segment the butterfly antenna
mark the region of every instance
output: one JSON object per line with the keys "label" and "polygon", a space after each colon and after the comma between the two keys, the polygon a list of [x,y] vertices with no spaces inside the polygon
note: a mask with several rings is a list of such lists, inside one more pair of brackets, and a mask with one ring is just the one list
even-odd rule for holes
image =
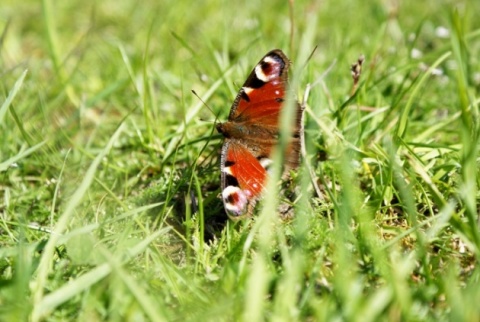
{"label": "butterfly antenna", "polygon": [[205,107],[207,107],[209,111],[213,114],[215,118],[214,123],[215,125],[217,122],[219,114],[216,115],[211,107],[197,94],[195,90],[191,89],[192,93],[203,103]]}
{"label": "butterfly antenna", "polygon": [[306,60],[301,69],[305,69],[307,65],[312,58],[314,54],[318,47],[318,45],[316,45]]}
{"label": "butterfly antenna", "polygon": [[302,105],[305,105],[310,93],[311,89],[321,83],[324,79],[330,72],[336,64],[336,59],[334,59],[328,68],[311,84],[307,84],[307,85],[306,89],[304,93]]}
{"label": "butterfly antenna", "polygon": [[316,45],[307,59],[305,63],[305,65],[311,60],[318,47],[318,45]]}

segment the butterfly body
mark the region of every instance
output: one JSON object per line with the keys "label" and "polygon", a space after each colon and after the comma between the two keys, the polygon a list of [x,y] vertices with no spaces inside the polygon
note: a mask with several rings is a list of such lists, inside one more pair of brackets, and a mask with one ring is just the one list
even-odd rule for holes
{"label": "butterfly body", "polygon": [[[278,142],[280,132],[279,119],[287,90],[289,61],[281,50],[272,50],[264,56],[251,72],[245,83],[240,90],[232,106],[227,122],[217,124],[216,128],[225,138],[222,150],[221,169],[222,197],[226,212],[234,217],[252,214],[256,202],[261,196],[268,174],[268,169],[272,165],[271,154],[274,147]],[[302,129],[302,108],[296,103],[296,118],[285,156],[284,172],[298,167],[300,148],[300,138]]]}

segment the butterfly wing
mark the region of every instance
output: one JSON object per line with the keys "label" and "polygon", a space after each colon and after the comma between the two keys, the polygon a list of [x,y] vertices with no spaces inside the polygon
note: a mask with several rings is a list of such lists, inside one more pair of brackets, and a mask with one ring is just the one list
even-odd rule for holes
{"label": "butterfly wing", "polygon": [[[291,63],[281,50],[273,50],[265,55],[255,67],[240,90],[232,106],[228,122],[217,124],[217,130],[224,135],[225,140],[222,152],[221,168],[222,174],[222,197],[227,213],[233,216],[250,215],[257,200],[262,193],[267,175],[268,168],[272,163],[270,157],[273,146],[278,142],[279,130],[279,117],[284,100],[288,81],[288,69]],[[300,138],[302,110],[297,102],[297,120],[292,135],[292,139],[287,148],[285,168],[291,169],[298,165],[300,146]]]}
{"label": "butterfly wing", "polygon": [[241,216],[247,213],[251,214],[256,201],[261,194],[267,173],[266,170],[248,147],[242,143],[234,140],[226,140],[222,152],[222,164],[221,168],[222,174],[222,197],[225,209],[228,214],[236,217]]}

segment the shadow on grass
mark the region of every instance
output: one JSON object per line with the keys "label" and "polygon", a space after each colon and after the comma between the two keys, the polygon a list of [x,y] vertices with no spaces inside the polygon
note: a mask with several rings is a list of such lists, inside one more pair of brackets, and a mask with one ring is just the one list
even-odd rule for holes
{"label": "shadow on grass", "polygon": [[[220,180],[216,178],[218,174],[217,167],[210,165],[198,166],[196,169],[188,168],[178,170],[167,178],[162,177],[158,178],[158,173],[153,172],[149,174],[150,178],[144,190],[135,198],[134,203],[138,206],[143,206],[155,203],[163,203],[159,206],[148,210],[148,215],[156,225],[163,222],[171,226],[177,231],[185,237],[191,235],[194,230],[199,229],[200,223],[200,213],[203,209],[204,231],[204,241],[209,242],[220,235],[228,220],[221,200],[218,196],[220,192]],[[196,188],[189,180],[192,176],[192,170],[196,172],[196,176],[203,181],[198,184],[200,188]],[[200,190],[200,197],[196,192]]]}

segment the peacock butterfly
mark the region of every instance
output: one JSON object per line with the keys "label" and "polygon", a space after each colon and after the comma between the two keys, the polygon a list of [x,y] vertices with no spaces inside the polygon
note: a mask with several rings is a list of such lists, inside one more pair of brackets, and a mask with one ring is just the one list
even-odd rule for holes
{"label": "peacock butterfly", "polygon": [[[268,170],[272,163],[271,153],[278,140],[280,131],[279,118],[287,90],[290,61],[281,50],[276,49],[267,53],[254,68],[234,100],[227,122],[216,124],[216,130],[224,136],[224,140],[221,157],[221,194],[226,212],[229,216],[237,217],[246,215],[251,216],[256,203],[261,196],[268,174]],[[291,169],[298,167],[303,127],[302,123],[303,109],[296,101],[296,119],[284,159],[284,177],[288,174]]]}

